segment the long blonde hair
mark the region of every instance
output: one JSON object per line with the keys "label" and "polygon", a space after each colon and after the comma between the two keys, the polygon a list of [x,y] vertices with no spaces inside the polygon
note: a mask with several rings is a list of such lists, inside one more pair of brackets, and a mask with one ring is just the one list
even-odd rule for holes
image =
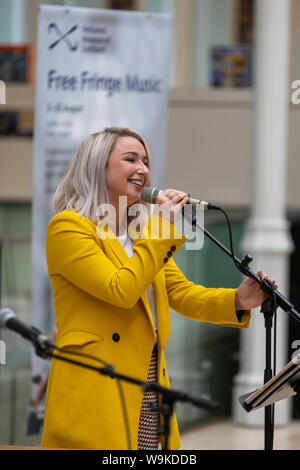
{"label": "long blonde hair", "polygon": [[92,134],[83,141],[75,153],[73,160],[69,164],[58,186],[53,199],[55,212],[60,212],[66,209],[72,210],[96,223],[98,222],[97,212],[97,208],[100,204],[109,203],[106,178],[105,173],[108,163],[109,157],[119,137],[133,137],[140,141],[144,147],[148,158],[149,170],[151,170],[151,155],[146,141],[134,129],[119,127],[109,127],[100,132]]}

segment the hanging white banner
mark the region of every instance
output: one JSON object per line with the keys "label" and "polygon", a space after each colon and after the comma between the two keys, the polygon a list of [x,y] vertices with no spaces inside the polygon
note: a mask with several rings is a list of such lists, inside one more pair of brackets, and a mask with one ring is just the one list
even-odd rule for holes
{"label": "hanging white banner", "polygon": [[[48,335],[54,325],[51,294],[45,258],[45,236],[48,223],[53,214],[52,197],[59,181],[76,148],[89,134],[99,131],[108,126],[125,126],[135,129],[143,135],[150,146],[153,162],[152,185],[163,186],[165,165],[167,118],[167,97],[169,82],[172,18],[168,15],[93,9],[50,6],[41,6],[39,11],[36,86],[34,148],[32,259],[33,263],[32,292],[33,324]],[[47,368],[47,363],[33,355],[33,373],[41,375]]]}

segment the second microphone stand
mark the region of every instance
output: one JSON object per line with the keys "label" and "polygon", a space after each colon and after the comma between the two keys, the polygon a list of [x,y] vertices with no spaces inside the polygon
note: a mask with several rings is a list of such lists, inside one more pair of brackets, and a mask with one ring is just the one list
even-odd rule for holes
{"label": "second microphone stand", "polygon": [[[163,417],[163,427],[159,432],[164,438],[164,450],[168,450],[170,427],[170,419],[172,415],[176,401],[188,402],[200,408],[211,411],[215,410],[219,407],[218,403],[208,399],[195,397],[182,392],[164,387],[155,382],[144,382],[129,376],[115,372],[112,365],[96,357],[70,351],[66,351],[62,348],[55,347],[61,354],[54,354],[53,347],[49,347],[45,342],[40,343],[32,340],[37,355],[45,359],[54,359],[67,362],[79,366],[89,369],[111,378],[127,382],[141,387],[144,392],[154,392],[162,396],[162,404],[156,408],[151,406],[153,412],[159,411]],[[95,360],[102,363],[104,367],[99,367],[66,357],[61,353],[78,355],[88,359]],[[128,445],[130,451],[130,445]]]}

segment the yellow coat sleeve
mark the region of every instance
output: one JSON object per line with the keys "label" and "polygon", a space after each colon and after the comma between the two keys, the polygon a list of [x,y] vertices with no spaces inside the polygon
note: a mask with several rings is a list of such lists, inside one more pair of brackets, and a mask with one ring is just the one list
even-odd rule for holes
{"label": "yellow coat sleeve", "polygon": [[166,263],[166,254],[170,248],[171,243],[175,251],[184,243],[185,239],[173,225],[171,238],[159,238],[159,227],[164,221],[155,215],[150,218],[143,230],[143,237],[135,243],[133,256],[127,260],[123,266],[117,267],[106,255],[101,247],[101,243],[96,233],[95,225],[86,219],[71,211],[65,211],[52,218],[48,227],[46,242],[46,251],[49,274],[53,276],[57,275],[63,277],[84,291],[97,298],[113,305],[128,309],[133,307],[154,279],[157,274]]}
{"label": "yellow coat sleeve", "polygon": [[250,311],[246,311],[243,315],[241,321],[238,321],[235,308],[235,303],[236,289],[220,288],[207,288],[189,281],[175,264],[174,260],[171,260],[165,268],[166,286],[170,307],[178,313],[190,319],[233,327],[246,328],[249,326],[250,316]]}

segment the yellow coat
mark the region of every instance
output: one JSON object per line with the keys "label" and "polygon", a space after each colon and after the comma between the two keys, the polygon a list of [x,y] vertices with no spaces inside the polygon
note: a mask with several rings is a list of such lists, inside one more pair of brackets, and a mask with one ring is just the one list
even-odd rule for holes
{"label": "yellow coat", "polygon": [[[188,281],[177,267],[172,256],[186,240],[172,225],[171,238],[162,238],[157,235],[166,222],[154,214],[143,228],[143,236],[134,241],[133,256],[129,258],[117,239],[110,232],[110,239],[89,220],[71,211],[65,210],[52,218],[49,224],[46,241],[46,253],[57,324],[57,346],[96,356],[112,364],[117,372],[146,382],[150,357],[155,341],[155,333],[151,312],[145,291],[149,285],[153,284],[155,295],[158,336],[158,381],[162,386],[169,387],[169,383],[164,353],[170,330],[170,308],[191,319],[235,327],[248,327],[251,312],[246,312],[239,324],[235,310],[235,289],[221,289],[205,288]],[[124,420],[119,391],[116,380],[86,369],[57,360],[52,360],[47,390],[44,427],[41,445],[45,447],[72,449],[128,449]],[[137,449],[138,424],[143,391],[138,386],[121,382],[127,410],[132,448]],[[180,443],[175,414],[171,418],[170,449],[180,448]],[[145,239],[151,230],[152,239]],[[155,230],[158,238],[153,237]]]}

